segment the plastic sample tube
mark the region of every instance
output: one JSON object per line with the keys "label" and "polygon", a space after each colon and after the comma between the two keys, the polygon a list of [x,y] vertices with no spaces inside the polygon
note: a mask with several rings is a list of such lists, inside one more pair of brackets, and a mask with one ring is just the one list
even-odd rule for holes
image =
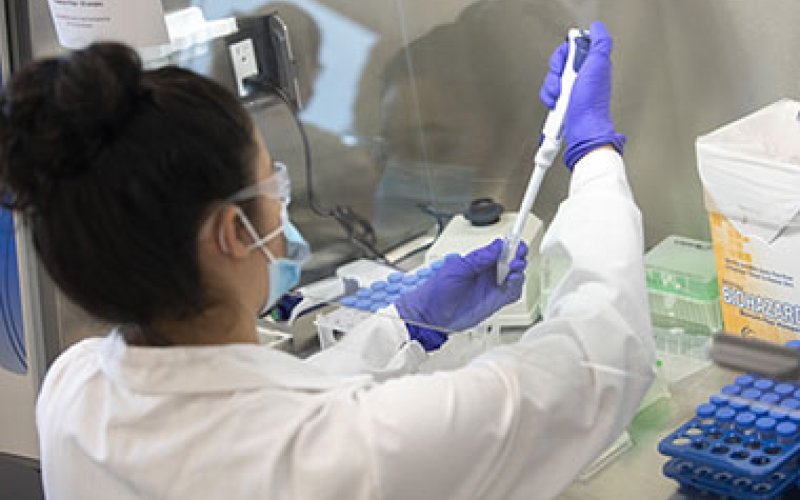
{"label": "plastic sample tube", "polygon": [[757,403],[750,405],[749,411],[758,417],[763,417],[768,415],[770,408],[766,405],[762,403]]}
{"label": "plastic sample tube", "polygon": [[784,408],[780,407],[773,407],[769,412],[768,416],[774,419],[779,423],[783,421],[788,419],[789,415],[789,409]]}
{"label": "plastic sample tube", "polygon": [[776,430],[775,430],[777,423],[773,418],[769,417],[762,417],[757,419],[755,424],[756,428],[759,438],[763,441],[774,441],[776,437]]}
{"label": "plastic sample tube", "polygon": [[730,397],[726,395],[719,394],[711,395],[710,403],[717,406],[723,406],[728,405],[730,401]]}
{"label": "plastic sample tube", "polygon": [[720,428],[724,430],[728,430],[733,429],[734,425],[734,419],[737,413],[732,409],[728,407],[724,407],[717,410],[715,416],[717,422]]}
{"label": "plastic sample tube", "polygon": [[798,428],[796,424],[789,422],[780,422],[776,427],[776,432],[778,439],[778,443],[786,445],[794,444],[797,438]]}
{"label": "plastic sample tube", "polygon": [[749,412],[744,412],[737,415],[735,419],[735,425],[738,430],[744,434],[747,435],[753,434],[754,430],[755,423],[757,418],[753,413]]}
{"label": "plastic sample tube", "polygon": [[700,427],[706,429],[712,427],[715,423],[715,415],[717,412],[717,408],[714,404],[705,403],[697,406],[696,410],[696,414]]}

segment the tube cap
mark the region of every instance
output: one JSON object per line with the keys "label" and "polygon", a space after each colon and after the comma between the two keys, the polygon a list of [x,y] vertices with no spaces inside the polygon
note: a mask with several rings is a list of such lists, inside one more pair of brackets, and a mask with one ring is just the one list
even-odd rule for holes
{"label": "tube cap", "polygon": [[410,286],[416,285],[418,281],[417,277],[413,275],[407,275],[403,277],[402,281],[403,285]]}
{"label": "tube cap", "polygon": [[744,410],[748,408],[749,404],[752,400],[749,400],[737,397],[733,397],[729,403],[729,407],[734,410],[739,411]]}
{"label": "tube cap", "polygon": [[785,437],[789,437],[793,436],[797,433],[798,429],[797,425],[791,422],[783,422],[777,425],[776,430],[779,436]]}
{"label": "tube cap", "polygon": [[768,417],[762,417],[757,419],[755,424],[757,429],[760,431],[769,431],[775,428],[777,423],[774,418]]}
{"label": "tube cap", "polygon": [[774,385],[774,381],[769,379],[763,378],[757,380],[753,383],[754,388],[764,391],[770,390]]}
{"label": "tube cap", "polygon": [[417,277],[424,279],[425,279],[431,276],[433,272],[432,271],[432,270],[428,268],[424,268],[419,270],[416,272]]}
{"label": "tube cap", "polygon": [[743,427],[752,427],[757,419],[757,417],[752,413],[748,412],[744,412],[737,415],[735,419],[735,423]]}
{"label": "tube cap", "polygon": [[724,394],[731,396],[729,395],[737,395],[741,392],[742,388],[740,386],[736,385],[726,385],[721,389],[721,393]]}
{"label": "tube cap", "polygon": [[758,417],[762,417],[767,415],[769,411],[769,407],[766,405],[757,403],[750,406],[750,412]]}
{"label": "tube cap", "polygon": [[769,404],[777,404],[780,399],[780,397],[776,394],[771,392],[764,395],[760,398],[759,397],[759,401]]}
{"label": "tube cap", "polygon": [[717,411],[717,407],[715,405],[707,403],[697,405],[696,411],[696,415],[701,418],[712,418]]}
{"label": "tube cap", "polygon": [[717,406],[724,406],[729,403],[731,399],[729,396],[721,394],[715,394],[710,397],[710,403]]}
{"label": "tube cap", "polygon": [[789,409],[777,407],[773,408],[769,411],[769,417],[773,418],[777,421],[781,421],[787,419],[789,415]]}
{"label": "tube cap", "polygon": [[398,283],[402,282],[403,278],[405,275],[402,273],[397,272],[390,274],[388,277],[388,281],[390,284],[393,283]]}
{"label": "tube cap", "polygon": [[753,400],[757,400],[759,398],[763,395],[763,391],[753,388],[749,388],[741,391],[741,397],[745,399]]}
{"label": "tube cap", "polygon": [[725,407],[716,411],[715,418],[720,421],[725,422],[729,422],[733,421],[734,417],[735,417],[736,413],[732,408]]}

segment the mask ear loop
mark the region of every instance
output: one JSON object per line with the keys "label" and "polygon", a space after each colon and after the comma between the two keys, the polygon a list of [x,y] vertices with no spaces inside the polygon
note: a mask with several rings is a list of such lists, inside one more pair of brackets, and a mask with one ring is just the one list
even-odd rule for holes
{"label": "mask ear loop", "polygon": [[230,251],[228,247],[224,237],[224,233],[222,225],[221,224],[218,233],[218,243],[222,252],[226,255],[230,253]]}
{"label": "mask ear loop", "polygon": [[237,214],[245,229],[254,242],[248,247],[248,250],[252,250],[258,247],[271,263],[277,260],[266,246],[268,242],[275,238],[283,232],[283,224],[271,232],[263,238],[259,238],[258,233],[248,218],[244,213],[241,208],[237,206],[236,209]]}

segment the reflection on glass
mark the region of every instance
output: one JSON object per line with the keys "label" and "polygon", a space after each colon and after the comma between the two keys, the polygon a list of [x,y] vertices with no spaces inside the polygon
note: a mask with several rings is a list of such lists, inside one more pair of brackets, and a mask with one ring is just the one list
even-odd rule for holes
{"label": "reflection on glass", "polygon": [[[380,153],[377,158],[381,176],[376,195],[376,226],[381,236],[399,226],[408,229],[431,224],[413,209],[425,203],[440,212],[457,213],[463,210],[472,198],[493,197],[513,210],[520,201],[531,167],[532,156],[545,111],[538,99],[538,89],[553,42],[564,36],[565,28],[574,14],[567,2],[509,1],[477,2],[464,9],[453,22],[440,25],[398,49],[384,67],[379,96],[379,119]],[[424,20],[429,8],[412,8],[404,3],[408,24]],[[548,219],[563,193],[542,194],[543,203],[551,205],[544,218]]]}
{"label": "reflection on glass", "polygon": [[[286,24],[295,57],[304,109],[301,114],[311,144],[314,196],[324,211],[346,206],[374,227],[382,251],[435,226],[436,220],[429,213],[450,214],[461,212],[474,197],[493,197],[512,209],[518,204],[531,168],[529,164],[545,110],[538,101],[538,86],[553,44],[574,21],[576,7],[569,2],[507,0],[474,2],[466,8],[409,4],[399,0],[389,5],[307,0],[272,2],[249,0],[227,2],[166,0],[168,13],[191,6],[200,7],[209,23],[232,16],[238,19],[277,12]],[[311,267],[329,267],[363,253],[338,222],[312,211],[299,135],[285,109],[275,106],[250,109],[273,156],[286,162],[294,184],[292,216],[316,251]],[[175,60],[234,88],[231,64],[223,40],[214,40],[201,50],[186,51]],[[564,192],[542,192],[540,205],[547,205],[541,217],[547,221]]]}

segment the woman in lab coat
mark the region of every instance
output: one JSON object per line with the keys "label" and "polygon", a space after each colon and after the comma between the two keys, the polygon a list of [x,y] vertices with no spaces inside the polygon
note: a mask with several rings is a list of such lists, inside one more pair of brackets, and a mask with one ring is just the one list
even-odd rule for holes
{"label": "woman in lab coat", "polygon": [[[600,23],[591,27],[592,48],[576,85],[566,124],[566,163],[574,170],[570,192],[544,239],[542,252],[570,259],[569,271],[554,291],[543,320],[514,344],[493,349],[456,371],[405,376],[445,339],[436,329],[458,329],[472,325],[519,295],[525,250],[519,252],[507,284],[493,285],[498,243],[448,262],[443,274],[370,320],[335,347],[305,361],[256,344],[256,314],[293,284],[308,247],[286,217],[288,178],[254,133],[248,117],[232,96],[208,80],[175,68],[144,72],[133,52],[119,45],[100,44],[59,59],[37,62],[17,74],[6,91],[0,127],[0,186],[31,229],[38,254],[60,289],[89,312],[119,325],[107,337],[85,340],[65,351],[50,368],[36,405],[44,484],[49,499],[253,499],[467,499],[552,498],[616,437],[631,419],[652,377],[653,354],[643,276],[641,220],[626,180],[621,155],[623,137],[615,132],[609,117],[611,40]],[[555,52],[541,98],[552,107],[565,54],[564,45]]]}

